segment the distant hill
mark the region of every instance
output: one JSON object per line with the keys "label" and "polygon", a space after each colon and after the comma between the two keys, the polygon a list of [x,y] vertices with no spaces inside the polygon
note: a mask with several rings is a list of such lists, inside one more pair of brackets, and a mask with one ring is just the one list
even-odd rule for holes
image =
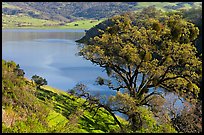
{"label": "distant hill", "polygon": [[122,13],[123,12],[132,11],[136,10],[136,8],[137,2],[85,2],[4,2],[3,5],[2,10],[2,14],[11,15],[25,14],[34,18],[46,19],[53,20],[64,21],[66,22],[71,21],[78,18],[93,19],[99,19],[109,17],[113,15]]}
{"label": "distant hill", "polygon": [[65,23],[73,22],[77,20],[87,19],[90,20],[97,20],[111,17],[115,15],[124,13],[124,12],[141,10],[142,8],[150,6],[154,6],[160,9],[169,11],[170,10],[174,10],[190,8],[193,6],[198,6],[202,2],[2,2],[2,20],[3,18],[2,25],[4,27],[10,27],[35,26],[33,27],[40,26],[59,26],[67,24]]}

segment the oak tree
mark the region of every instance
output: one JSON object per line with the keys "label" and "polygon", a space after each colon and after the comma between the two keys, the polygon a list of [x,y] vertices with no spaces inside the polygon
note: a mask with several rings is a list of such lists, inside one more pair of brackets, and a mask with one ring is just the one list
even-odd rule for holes
{"label": "oak tree", "polygon": [[47,80],[46,79],[41,77],[37,75],[33,75],[31,80],[35,82],[37,84],[37,88],[40,88],[40,86],[45,85],[47,85]]}
{"label": "oak tree", "polygon": [[97,78],[98,84],[101,85],[107,85],[110,89],[118,91],[116,95],[111,97],[106,105],[113,111],[117,111],[127,115],[132,126],[132,130],[134,131],[138,130],[141,126],[140,114],[137,107],[144,106],[151,106],[149,103],[154,96],[162,96],[162,95],[157,88],[162,88],[171,92],[174,92],[191,102],[196,102],[200,88],[198,87],[199,81],[202,77],[202,61],[195,55],[197,51],[192,42],[198,37],[199,29],[192,23],[187,21],[180,16],[172,14],[168,16],[160,11],[152,10],[154,14],[150,12],[147,13],[143,11],[136,13],[131,13],[115,16],[109,19],[111,25],[104,30],[98,30],[101,34],[91,37],[87,43],[83,44],[79,53],[81,55],[86,59],[97,65],[104,68],[111,80],[100,78],[102,77]]}

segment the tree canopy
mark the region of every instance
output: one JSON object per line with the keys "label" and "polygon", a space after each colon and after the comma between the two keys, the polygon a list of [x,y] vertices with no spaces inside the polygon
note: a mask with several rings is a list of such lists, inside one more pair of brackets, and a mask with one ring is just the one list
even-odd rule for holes
{"label": "tree canopy", "polygon": [[[112,22],[111,25],[104,30],[99,30],[100,34],[90,38],[88,44],[84,44],[81,49],[79,54],[83,56],[86,59],[97,65],[106,69],[107,73],[112,80],[103,79],[102,77],[97,78],[99,85],[106,85],[110,88],[118,91],[116,96],[112,96],[109,100],[109,105],[111,109],[128,115],[131,123],[134,130],[139,129],[138,125],[139,119],[138,106],[152,106],[148,103],[154,96],[158,95],[162,96],[158,89],[159,88],[163,88],[171,92],[174,92],[191,102],[196,102],[200,89],[198,86],[202,76],[201,60],[196,55],[197,51],[193,44],[199,33],[199,29],[192,23],[185,20],[179,15],[167,15],[160,11],[158,11],[151,7],[149,10],[147,9],[137,13],[128,13],[108,19]],[[113,83],[114,79],[117,83]]]}
{"label": "tree canopy", "polygon": [[38,88],[40,88],[40,86],[45,85],[47,85],[47,80],[37,75],[32,76],[32,79],[30,79],[36,83]]}

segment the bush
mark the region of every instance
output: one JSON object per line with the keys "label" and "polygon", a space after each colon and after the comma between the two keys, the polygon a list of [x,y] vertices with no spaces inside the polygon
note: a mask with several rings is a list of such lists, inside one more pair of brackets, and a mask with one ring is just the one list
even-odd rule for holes
{"label": "bush", "polygon": [[37,85],[39,87],[43,85],[47,85],[47,83],[46,79],[43,78],[39,76],[35,75],[31,77],[33,78],[30,80],[33,80]]}

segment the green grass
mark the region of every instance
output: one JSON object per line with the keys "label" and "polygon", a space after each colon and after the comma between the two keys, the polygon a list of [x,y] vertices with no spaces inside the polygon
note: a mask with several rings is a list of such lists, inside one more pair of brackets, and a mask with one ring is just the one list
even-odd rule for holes
{"label": "green grass", "polygon": [[183,7],[180,9],[190,9],[192,6],[188,4],[183,4]]}
{"label": "green grass", "polygon": [[[30,133],[34,132],[47,133],[49,132],[54,133],[103,133],[121,132],[119,127],[112,116],[103,108],[98,109],[98,111],[95,115],[95,110],[96,108],[92,110],[88,109],[83,106],[85,99],[76,97],[66,92],[53,88],[49,86],[43,86],[39,89],[36,89],[36,85],[31,81],[27,79],[22,76],[18,76],[15,73],[16,66],[15,62],[7,62],[2,59],[2,106],[3,110],[2,125],[2,132],[7,133]],[[140,132],[149,132],[154,131],[157,127],[156,123],[150,113],[145,107],[141,110],[141,114],[143,114],[146,125]],[[118,119],[125,128],[127,128],[127,132],[131,132],[127,127],[129,122],[118,116],[117,117]],[[15,120],[11,126],[10,125],[8,120],[14,120],[15,117]],[[162,132],[163,128],[162,126],[160,131]],[[158,132],[158,130],[155,131]]]}
{"label": "green grass", "polygon": [[61,114],[56,112],[56,111],[51,110],[49,116],[47,118],[49,127],[51,128],[56,126],[60,126],[60,125],[64,126],[69,120]]}
{"label": "green grass", "polygon": [[[87,30],[105,20],[105,18],[100,20],[80,20],[69,23],[62,24],[60,25],[61,22],[57,21],[49,20],[47,20],[32,18],[24,14],[18,15],[17,16],[13,15],[6,15],[2,14],[2,28],[4,29],[11,28],[9,29],[16,28],[20,28],[39,29],[85,29]],[[177,11],[179,10],[174,10],[163,8],[166,6],[175,6],[180,2],[138,2],[138,3],[136,6],[136,8],[140,9],[138,11],[142,10],[144,7],[153,6],[153,5],[157,8],[162,10],[163,11]],[[21,9],[20,7],[11,5],[12,4],[4,3],[5,2],[1,3],[4,4],[1,6],[13,9]],[[192,6],[188,4],[184,4],[182,8],[180,9],[188,9],[192,7]],[[195,2],[194,4],[195,6],[199,6],[201,2]],[[34,11],[36,14],[40,14],[38,12]]]}
{"label": "green grass", "polygon": [[[31,81],[27,79],[22,76],[17,76],[16,71],[16,66],[15,62],[7,62],[2,60],[2,107],[3,112],[2,123],[3,127],[2,132],[7,133],[27,133],[36,132],[45,133],[49,132],[53,133],[57,132],[58,133],[89,133],[95,132],[100,133],[105,132],[118,132],[119,128],[110,114],[102,108],[94,117],[94,112],[86,109],[82,105],[86,99],[78,98],[66,92],[53,88],[49,86],[43,86],[39,89],[37,89],[35,84]],[[125,121],[121,117],[121,121],[125,123]],[[11,126],[11,121],[13,121]]]}
{"label": "green grass", "polygon": [[[72,118],[72,115],[76,112],[77,108],[82,109],[83,111],[83,113],[79,119],[78,126],[75,130],[77,130],[77,132],[81,132],[98,133],[102,133],[106,132],[115,131],[115,132],[119,131],[119,127],[114,121],[114,120],[106,110],[102,109],[100,109],[98,113],[93,117],[94,112],[90,112],[87,110],[83,110],[84,109],[80,107],[85,101],[84,99],[80,98],[78,98],[78,99],[71,95],[65,92],[58,89],[53,88],[49,86],[43,86],[41,90],[38,90],[39,94],[40,92],[46,100],[44,100],[54,105],[53,106],[55,111],[55,112],[50,113],[49,117],[47,118],[52,120],[48,123],[53,127],[55,127],[55,125],[59,125],[60,124],[56,124],[60,122],[61,126],[58,127],[63,127],[69,121],[65,119],[67,118]],[[123,119],[119,117],[117,118],[123,123],[128,123]],[[57,120],[57,121],[54,119],[60,119],[59,121]]]}
{"label": "green grass", "polygon": [[60,25],[61,22],[49,20],[46,20],[34,18],[27,16],[23,15],[2,15],[2,28],[5,29],[10,28],[8,29],[17,28],[22,28],[39,29],[89,29],[94,26],[103,21],[105,19],[97,20],[80,20],[69,23],[65,23],[64,25]]}
{"label": "green grass", "polygon": [[178,2],[173,3],[165,2],[138,2],[137,6],[135,7],[139,8],[143,9],[142,8],[155,5],[155,7],[160,9],[163,10],[164,10],[164,6],[175,6]]}
{"label": "green grass", "polygon": [[[104,20],[106,19],[100,19],[102,20],[97,21],[99,20],[81,20],[69,23],[67,23],[65,27],[67,28],[74,29],[88,29],[98,24]],[[74,26],[77,25],[79,26]]]}
{"label": "green grass", "polygon": [[58,22],[54,21],[46,20],[38,19],[27,16],[21,15],[16,16],[12,15],[3,15],[2,20],[2,27],[5,28],[13,28],[20,27],[18,28],[25,27],[40,27],[46,25],[51,25],[49,26],[58,25]]}
{"label": "green grass", "polygon": [[16,6],[3,2],[2,3],[2,7],[6,8],[15,9],[22,9],[20,7]]}
{"label": "green grass", "polygon": [[[63,23],[59,21],[49,20],[40,19],[29,17],[31,16],[26,15],[26,13],[21,13],[23,14],[13,15],[8,15],[2,14],[2,28],[5,29],[10,28],[8,29],[18,28],[22,28],[39,29],[89,29],[94,26],[103,21],[104,20],[80,20],[69,23],[67,23],[61,24]],[[15,9],[22,9],[21,7],[15,6],[11,4],[5,3],[3,1],[2,6],[2,7],[6,8]],[[36,14],[40,14],[40,13],[34,10],[30,9],[30,10]],[[78,26],[75,26],[76,25]]]}
{"label": "green grass", "polygon": [[47,85],[43,85],[45,86],[41,86],[41,88],[45,89],[54,93],[67,95],[67,92],[57,89]]}
{"label": "green grass", "polygon": [[[79,130],[81,132],[100,133],[115,131],[115,132],[119,131],[119,127],[114,121],[114,120],[106,110],[102,109],[100,109],[98,113],[93,117],[94,112],[89,112],[88,110],[84,110],[81,107],[85,100],[81,98],[78,98],[78,99],[71,95],[65,92],[58,89],[53,88],[49,86],[42,86],[43,89],[38,91],[46,98],[48,102],[53,104],[55,109],[55,112],[50,114],[49,119],[56,117],[48,123],[53,126],[57,125],[58,122],[63,121],[62,124],[65,124],[69,121],[66,121],[65,117],[70,117],[74,114],[77,109],[75,108],[79,108],[83,110],[83,114],[81,116],[79,120],[78,126],[80,126],[75,130]],[[119,117],[118,118],[123,124],[127,124],[127,122],[123,119]],[[58,119],[58,116],[61,120],[56,122],[54,119]]]}
{"label": "green grass", "polygon": [[[149,6],[154,6],[159,9],[163,11],[173,11],[175,10],[170,10],[165,8],[165,6],[175,6],[180,2],[138,2],[138,5],[137,3],[136,7],[141,9]],[[184,7],[181,7],[187,9],[191,8],[191,5],[187,4],[184,4]]]}

